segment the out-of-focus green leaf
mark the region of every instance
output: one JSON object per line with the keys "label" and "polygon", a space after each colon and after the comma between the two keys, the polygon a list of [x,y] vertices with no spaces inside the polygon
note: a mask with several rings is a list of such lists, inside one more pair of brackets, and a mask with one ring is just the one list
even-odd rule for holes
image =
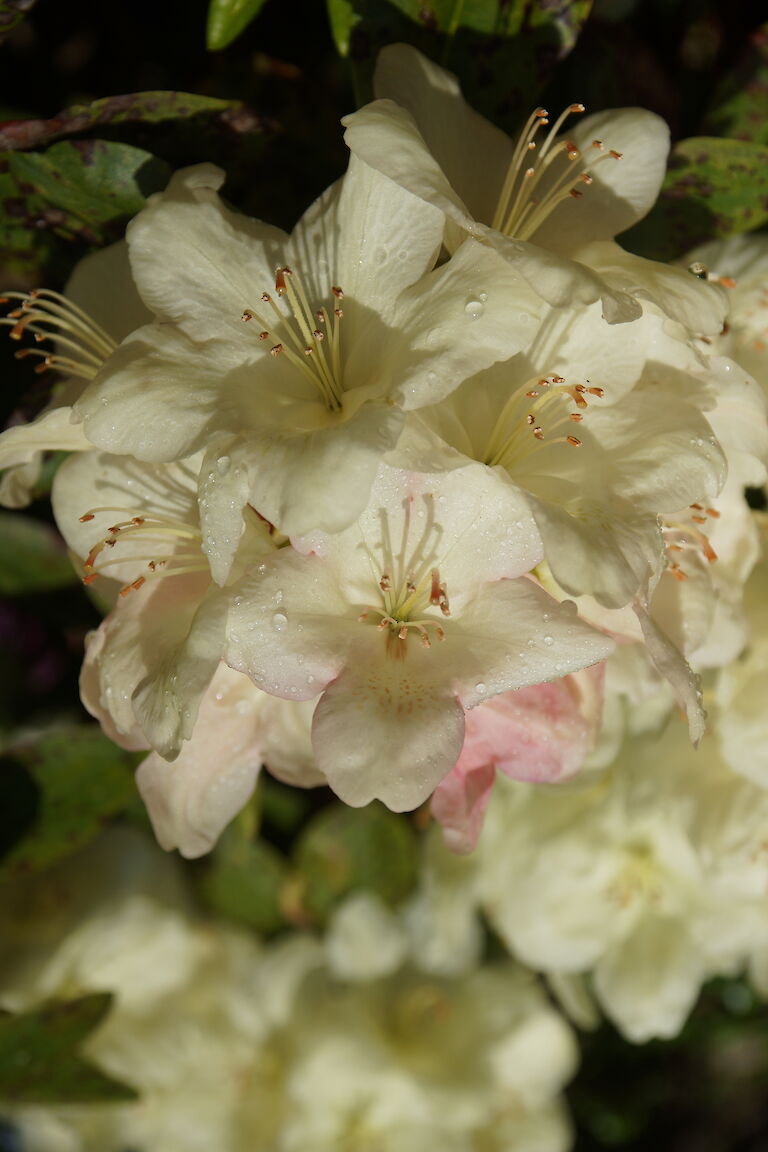
{"label": "out-of-focus green leaf", "polygon": [[210,908],[221,915],[250,927],[261,933],[271,933],[285,924],[280,903],[280,893],[287,876],[287,864],[278,852],[267,843],[249,836],[240,821],[236,821],[224,832],[206,865],[200,884],[201,895]]}
{"label": "out-of-focus green leaf", "polygon": [[754,32],[744,56],[734,69],[723,78],[716,89],[703,125],[707,133],[746,140],[759,144],[768,145],[768,22]]}
{"label": "out-of-focus green leaf", "polygon": [[31,287],[37,282],[39,269],[49,262],[55,242],[51,235],[44,230],[45,220],[39,209],[31,206],[10,171],[8,157],[0,155],[0,250],[3,255],[3,279],[0,290],[16,287]]}
{"label": "out-of-focus green leaf", "polygon": [[223,49],[238,37],[252,20],[258,15],[266,0],[210,0],[206,33],[206,44],[209,51],[217,51]]}
{"label": "out-of-focus green leaf", "polygon": [[134,794],[133,759],[129,754],[118,748],[94,725],[51,731],[37,740],[10,748],[6,753],[25,765],[40,790],[39,806],[36,818],[26,834],[0,863],[0,881],[21,873],[37,872],[82,847],[96,836],[106,821],[129,805]]}
{"label": "out-of-focus green leaf", "polygon": [[61,230],[94,242],[108,238],[110,226],[134,216],[143,206],[147,195],[164,187],[170,176],[169,167],[146,151],[121,143],[88,140],[59,142],[44,152],[12,152],[9,158],[10,173],[27,199],[43,211],[52,209],[60,215],[56,222]]}
{"label": "out-of-focus green leaf", "polygon": [[553,40],[569,51],[574,45],[579,31],[591,7],[591,0],[557,0],[553,3],[527,0],[424,0],[390,0],[394,5],[413,21],[423,23],[437,31],[453,35],[462,27],[486,36],[514,37],[524,33],[532,36],[538,28],[546,27],[553,35]]}
{"label": "out-of-focus green leaf", "polygon": [[100,1024],[110,1009],[112,998],[109,993],[99,993],[65,1003],[56,1003],[22,1015],[0,1014],[0,1101],[7,1103],[75,1103],[124,1101],[136,1099],[137,1095],[133,1089],[105,1075],[77,1054],[77,1050],[90,1033]]}
{"label": "out-of-focus green leaf", "polygon": [[301,880],[301,904],[312,918],[322,921],[345,895],[356,889],[373,890],[391,905],[407,896],[415,881],[417,865],[416,837],[406,817],[392,813],[377,801],[364,808],[356,809],[340,804],[326,808],[310,821],[297,843],[294,860]]}
{"label": "out-of-focus green leaf", "polygon": [[327,7],[329,22],[336,47],[339,54],[346,57],[350,49],[350,42],[352,31],[359,19],[352,0],[327,0]]}
{"label": "out-of-focus green leaf", "polygon": [[465,96],[474,106],[510,130],[521,124],[537,103],[538,95],[558,64],[573,49],[593,4],[590,0],[424,0],[346,0],[336,0],[352,7],[358,19],[349,31],[349,54],[361,100],[371,98],[371,76],[380,47],[398,40],[410,43],[460,76]]}
{"label": "out-of-focus green leaf", "polygon": [[77,577],[60,538],[54,530],[44,523],[19,513],[0,512],[0,595],[24,594],[68,585],[76,582]]}
{"label": "out-of-focus green leaf", "polygon": [[0,45],[6,37],[25,17],[35,4],[37,0],[0,0]]}
{"label": "out-of-focus green leaf", "polygon": [[217,118],[226,123],[237,121],[244,108],[240,102],[175,91],[148,91],[108,97],[85,104],[74,105],[47,119],[26,118],[0,123],[0,151],[37,148],[65,136],[69,136],[104,127],[132,122],[153,124],[202,118]]}
{"label": "out-of-focus green leaf", "polygon": [[680,257],[697,244],[709,239],[755,230],[768,221],[768,148],[740,140],[699,137],[683,140],[674,147],[660,197],[649,216],[621,237],[622,245],[644,256],[664,261]]}

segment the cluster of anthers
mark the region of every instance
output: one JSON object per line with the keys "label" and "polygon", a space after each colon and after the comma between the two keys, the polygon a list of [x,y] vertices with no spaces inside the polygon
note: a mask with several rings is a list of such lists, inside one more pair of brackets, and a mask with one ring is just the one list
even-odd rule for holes
{"label": "cluster of anthers", "polygon": [[158,535],[166,544],[184,542],[187,547],[162,558],[155,555],[131,555],[128,559],[132,562],[146,562],[148,572],[120,588],[121,597],[141,587],[150,580],[209,570],[201,551],[202,537],[199,529],[176,519],[148,511],[132,514],[133,510],[117,507],[101,507],[92,509],[79,517],[81,523],[91,522],[98,513],[123,512],[128,517],[110,526],[106,535],[91,548],[84,565],[83,583],[89,585],[100,575],[109,575],[103,571],[114,564],[126,564],[126,556],[115,556],[105,560],[100,558],[105,549],[113,549],[119,541],[136,540],[152,542]]}
{"label": "cluster of anthers", "polygon": [[703,527],[720,518],[720,512],[713,508],[694,503],[680,516],[673,521],[665,519],[662,527],[668,559],[667,569],[676,580],[683,581],[688,580],[688,575],[679,562],[677,555],[686,551],[693,551],[709,563],[714,563],[718,557]]}
{"label": "cluster of anthers", "polygon": [[[497,419],[487,447],[485,461],[489,466],[504,465],[519,461],[534,449],[527,437],[529,431],[535,441],[545,442],[547,446],[564,443],[572,447],[581,447],[582,441],[573,434],[547,435],[546,417],[553,417],[549,426],[549,433],[558,432],[566,419],[569,423],[581,423],[584,411],[588,406],[590,396],[602,398],[605,392],[602,388],[582,384],[568,385],[564,377],[555,374],[518,387],[508,399]],[[567,398],[576,406],[577,411],[563,412],[561,401]]]}
{"label": "cluster of anthers", "polygon": [[[509,237],[528,240],[559,203],[570,198],[579,199],[583,194],[577,184],[592,184],[592,176],[585,167],[574,176],[571,166],[582,157],[582,152],[572,140],[556,143],[557,135],[568,116],[585,112],[584,104],[575,103],[568,106],[554,122],[541,145],[534,139],[542,129],[550,124],[549,113],[543,108],[536,109],[530,116],[517,141],[498,200],[491,226]],[[621,160],[621,153],[604,147],[601,140],[593,140],[590,147],[598,154],[588,166],[593,169],[601,161],[607,159]],[[565,156],[566,169],[557,174],[554,167]]]}
{"label": "cluster of anthers", "polygon": [[[289,304],[291,315],[287,317],[269,293],[264,292],[261,297],[262,303],[269,306],[274,314],[272,324],[277,324],[276,341],[269,350],[273,357],[283,355],[292,362],[318,391],[323,402],[330,411],[337,411],[343,406],[343,391],[340,335],[343,312],[340,304],[344,297],[343,289],[335,285],[330,288],[336,304],[329,308],[324,305],[313,311],[301,279],[293,269],[284,266],[276,271],[275,293]],[[259,340],[265,342],[273,338],[269,321],[256,309],[246,308],[240,317],[245,323],[255,319],[260,325]]]}
{"label": "cluster of anthers", "polygon": [[436,606],[445,618],[451,615],[450,605],[445,582],[441,581],[439,570],[433,566],[419,581],[413,572],[408,572],[403,581],[394,587],[390,573],[383,573],[378,582],[384,607],[367,608],[358,618],[361,623],[367,621],[371,613],[380,617],[376,628],[381,632],[387,632],[388,652],[392,653],[392,644],[397,642],[394,655],[405,656],[404,644],[412,630],[417,634],[423,647],[431,648],[430,628],[439,642],[445,639],[444,630],[437,620],[427,617],[411,619],[410,614],[415,611],[420,613],[428,606]]}
{"label": "cluster of anthers", "polygon": [[7,292],[0,297],[0,305],[19,302],[5,317],[0,317],[0,325],[10,326],[10,338],[17,341],[29,333],[37,344],[53,342],[53,349],[23,347],[14,354],[17,359],[40,357],[42,362],[34,367],[38,375],[50,369],[88,381],[93,379],[104,362],[118,346],[108,333],[77,305],[57,292],[47,289],[36,289],[27,293]]}

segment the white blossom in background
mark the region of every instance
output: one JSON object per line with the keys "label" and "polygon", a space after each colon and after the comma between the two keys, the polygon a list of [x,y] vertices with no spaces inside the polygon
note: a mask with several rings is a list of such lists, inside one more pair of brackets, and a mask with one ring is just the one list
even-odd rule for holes
{"label": "white blossom in background", "polygon": [[[433,1147],[469,1152],[488,1145],[505,1152],[568,1152],[571,1128],[559,1094],[576,1069],[577,1051],[571,1031],[528,974],[509,961],[481,967],[461,981],[426,973],[389,951],[388,971],[361,973],[366,961],[395,930],[382,909],[372,913],[356,898],[370,927],[351,931],[343,908],[331,924],[327,956],[316,939],[297,933],[267,945],[191,914],[170,861],[161,859],[133,831],[106,837],[58,870],[56,895],[47,878],[26,880],[14,905],[3,905],[3,937],[17,935],[16,955],[0,964],[0,1003],[21,1011],[47,997],[113,989],[115,1007],[82,1051],[104,1071],[134,1085],[141,1094],[137,1103],[89,1107],[20,1107],[3,1109],[34,1152],[118,1152],[126,1147],[195,1152],[289,1152],[371,1148],[386,1152]],[[351,983],[334,974],[340,962],[355,974]]]}
{"label": "white blossom in background", "polygon": [[768,860],[764,848],[768,831],[768,795],[733,774],[719,756],[715,740],[709,736],[697,752],[690,747],[683,725],[676,718],[661,737],[636,738],[623,746],[613,766],[589,786],[543,789],[501,781],[491,801],[480,846],[476,893],[491,922],[516,957],[538,970],[557,976],[589,974],[598,1003],[625,1035],[636,1042],[677,1035],[707,978],[741,969],[759,942],[768,941]]}

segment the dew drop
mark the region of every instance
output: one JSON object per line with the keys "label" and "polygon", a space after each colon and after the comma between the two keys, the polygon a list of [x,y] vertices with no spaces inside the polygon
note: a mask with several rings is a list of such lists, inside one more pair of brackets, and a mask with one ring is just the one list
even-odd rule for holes
{"label": "dew drop", "polygon": [[554,642],[554,638],[550,635],[543,635],[543,643],[548,646],[551,646]]}
{"label": "dew drop", "polygon": [[488,298],[488,294],[484,292],[480,292],[478,295],[478,300],[484,304]]}
{"label": "dew drop", "polygon": [[476,298],[470,298],[465,305],[465,312],[471,319],[475,320],[479,318],[482,313],[484,305],[483,300]]}
{"label": "dew drop", "polygon": [[287,617],[284,613],[277,612],[273,614],[271,622],[273,629],[277,631],[283,631],[286,627],[288,622]]}
{"label": "dew drop", "polygon": [[483,682],[478,682],[475,686],[475,690],[480,693],[486,692],[486,684]]}
{"label": "dew drop", "polygon": [[230,457],[225,454],[217,459],[216,464],[219,475],[225,476],[229,470],[231,462]]}

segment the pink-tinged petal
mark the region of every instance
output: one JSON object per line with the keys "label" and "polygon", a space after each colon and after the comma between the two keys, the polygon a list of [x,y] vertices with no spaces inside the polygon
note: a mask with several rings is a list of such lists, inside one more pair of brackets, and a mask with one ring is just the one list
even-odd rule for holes
{"label": "pink-tinged petal", "polygon": [[432,796],[431,813],[441,825],[446,846],[456,854],[467,854],[475,848],[482,828],[485,812],[495,780],[495,768],[492,763],[484,763],[474,766],[466,764],[463,756],[448,775],[438,786]]}
{"label": "pink-tinged petal", "polygon": [[475,848],[482,826],[485,812],[497,769],[514,779],[531,782],[550,783],[567,778],[578,772],[592,746],[600,720],[605,665],[601,664],[556,681],[503,693],[467,712],[465,739],[460,758],[451,773],[440,784],[433,795],[432,813],[442,825],[446,845],[455,852],[466,853]]}
{"label": "pink-tinged petal", "polygon": [[394,811],[409,811],[425,801],[457,762],[464,736],[464,711],[437,676],[430,652],[410,651],[405,661],[385,657],[382,638],[375,634],[322,696],[314,713],[312,736],[318,767],[326,776],[332,789],[348,804],[358,808],[377,798]]}
{"label": "pink-tinged petal", "polygon": [[193,858],[203,855],[213,847],[222,831],[251,797],[260,768],[262,747],[260,709],[264,696],[247,678],[220,664],[203,698],[191,736],[174,762],[170,763],[154,752],[142,762],[137,774],[137,784],[148,811],[158,841],[165,850],[178,849],[183,857]]}

